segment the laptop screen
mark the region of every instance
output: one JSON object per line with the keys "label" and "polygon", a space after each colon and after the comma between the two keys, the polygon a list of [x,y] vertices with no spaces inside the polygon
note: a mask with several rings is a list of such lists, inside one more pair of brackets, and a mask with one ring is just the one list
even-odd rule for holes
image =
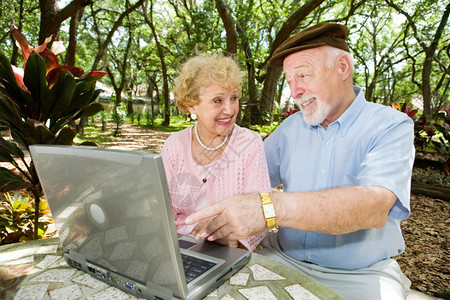
{"label": "laptop screen", "polygon": [[169,289],[176,295],[183,293],[185,279],[182,270],[177,238],[162,160],[159,155],[146,153],[102,149],[93,147],[41,145],[30,146],[32,158],[49,204],[62,245],[69,257],[73,257],[108,269],[146,285],[150,282]]}

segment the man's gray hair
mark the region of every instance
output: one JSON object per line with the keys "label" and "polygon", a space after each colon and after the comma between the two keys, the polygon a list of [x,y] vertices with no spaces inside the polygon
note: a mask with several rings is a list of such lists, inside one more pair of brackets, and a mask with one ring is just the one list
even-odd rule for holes
{"label": "man's gray hair", "polygon": [[346,51],[345,50],[329,46],[327,46],[328,50],[327,52],[328,54],[327,64],[329,67],[333,66],[334,63],[336,58],[340,55],[343,54],[348,56],[351,63],[352,73],[354,70],[354,63],[353,58],[350,52]]}

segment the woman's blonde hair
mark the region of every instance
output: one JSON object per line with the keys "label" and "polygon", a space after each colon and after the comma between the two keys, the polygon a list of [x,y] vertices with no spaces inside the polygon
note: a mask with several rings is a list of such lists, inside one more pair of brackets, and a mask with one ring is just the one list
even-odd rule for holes
{"label": "woman's blonde hair", "polygon": [[237,89],[239,98],[241,97],[242,86],[243,82],[243,74],[240,70],[236,61],[230,57],[226,57],[221,54],[208,54],[204,53],[191,58],[185,62],[178,76],[175,81],[173,91],[176,106],[185,114],[189,113],[188,108],[197,104],[200,102],[199,94],[201,88],[206,87],[212,84],[217,84],[227,89]]}

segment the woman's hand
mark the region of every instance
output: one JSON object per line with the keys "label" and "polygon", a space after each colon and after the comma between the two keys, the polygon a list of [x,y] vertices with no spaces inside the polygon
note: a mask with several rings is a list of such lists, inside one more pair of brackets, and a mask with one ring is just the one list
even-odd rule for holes
{"label": "woman's hand", "polygon": [[178,228],[180,225],[177,220],[178,216],[177,218],[177,212],[176,214],[175,210],[173,210],[173,214],[176,228]]}

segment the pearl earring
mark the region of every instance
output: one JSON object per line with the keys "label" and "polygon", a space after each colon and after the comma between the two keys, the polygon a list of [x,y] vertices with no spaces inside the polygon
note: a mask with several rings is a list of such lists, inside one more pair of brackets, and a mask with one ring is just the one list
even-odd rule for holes
{"label": "pearl earring", "polygon": [[194,113],[191,114],[191,119],[196,120],[197,120],[197,115]]}

